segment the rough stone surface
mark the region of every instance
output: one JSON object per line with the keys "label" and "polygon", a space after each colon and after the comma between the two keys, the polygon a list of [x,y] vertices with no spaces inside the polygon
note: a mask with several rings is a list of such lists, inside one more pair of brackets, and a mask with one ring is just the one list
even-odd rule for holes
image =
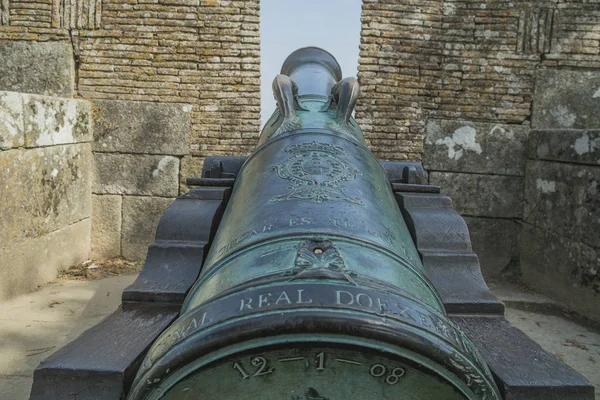
{"label": "rough stone surface", "polygon": [[62,97],[73,97],[74,81],[74,72],[73,52],[69,42],[50,42],[12,41],[0,40],[0,86],[0,90],[29,93]]}
{"label": "rough stone surface", "polygon": [[583,164],[600,165],[600,130],[537,130],[531,132],[528,148],[528,158],[535,159]]}
{"label": "rough stone surface", "polygon": [[121,236],[122,214],[122,196],[118,195],[92,195],[92,220],[91,243],[91,252],[90,257],[94,259],[101,259],[121,256]]}
{"label": "rough stone surface", "polygon": [[465,221],[469,229],[473,250],[478,256],[483,274],[485,278],[491,278],[499,276],[504,271],[518,262],[519,256],[519,240],[521,228],[520,222],[507,219],[487,218],[465,217]]}
{"label": "rough stone surface", "polygon": [[196,178],[201,177],[204,160],[204,158],[190,157],[185,157],[181,159],[180,184],[180,194],[188,192],[191,188],[186,185],[186,178]]}
{"label": "rough stone surface", "polygon": [[90,248],[90,236],[91,222],[88,218],[45,235],[40,237],[30,238],[20,242],[0,242],[0,259],[2,263],[0,270],[0,301],[25,292],[30,291],[55,279],[58,271],[80,263],[88,259]]}
{"label": "rough stone surface", "polygon": [[570,307],[581,314],[600,322],[600,309],[598,305],[600,301],[600,275],[598,267],[600,263],[600,248],[588,246],[553,233],[548,230],[525,224],[522,232],[521,247],[521,267],[523,275],[523,279],[529,286],[565,303]]}
{"label": "rough stone surface", "polygon": [[532,125],[533,129],[600,129],[600,71],[541,70],[537,72]]}
{"label": "rough stone surface", "polygon": [[23,95],[23,103],[25,134],[25,147],[35,147],[84,142],[92,141],[91,105],[88,101],[53,97],[30,95]]}
{"label": "rough stone surface", "polygon": [[123,212],[122,241],[121,245],[123,257],[130,260],[143,260],[146,258],[148,247],[154,240],[159,219],[166,209],[175,199],[137,196],[125,196],[123,199]]}
{"label": "rough stone surface", "polygon": [[91,149],[89,143],[30,149],[16,149],[0,152],[0,187],[3,195],[0,204],[0,242],[4,247],[27,239],[40,237],[65,226],[90,217],[91,209]]}
{"label": "rough stone surface", "polygon": [[35,147],[86,142],[92,141],[91,106],[89,101],[33,95],[1,91],[0,96],[0,149],[8,149],[16,147]]}
{"label": "rough stone surface", "polygon": [[598,309],[600,302],[600,217],[600,132],[591,130],[546,130],[532,131],[526,170],[524,218],[526,223],[521,240],[521,270],[525,281],[546,294],[563,302],[585,316],[600,320]]}
{"label": "rough stone surface", "polygon": [[111,152],[183,155],[189,153],[191,132],[191,114],[192,106],[188,104],[175,104],[129,101],[96,100],[93,105],[94,127],[94,151],[101,152]]}
{"label": "rough stone surface", "polygon": [[0,150],[10,149],[16,147],[24,146],[25,140],[23,114],[23,102],[22,95],[12,92],[0,92]]}
{"label": "rough stone surface", "polygon": [[521,218],[522,214],[523,184],[523,178],[507,176],[472,174],[449,172],[430,172],[429,177],[430,183],[441,186],[442,193],[448,195],[452,200],[455,208],[460,214],[468,216],[476,216],[510,218]]}
{"label": "rough stone surface", "polygon": [[485,173],[523,176],[525,171],[525,153],[529,130],[528,125],[513,125],[447,120],[429,120],[427,126],[427,135],[425,140],[423,161],[424,167],[428,170]]}
{"label": "rough stone surface", "polygon": [[171,156],[153,155],[141,155],[102,153],[95,152],[94,157],[94,181],[93,192],[99,194],[126,194],[169,197],[177,197],[179,190],[179,159]]}
{"label": "rough stone surface", "polygon": [[[88,259],[90,247],[90,230],[92,175],[92,155],[90,142],[92,138],[90,104],[86,101],[2,91],[0,95],[0,150],[0,181],[3,196],[0,205],[0,256],[3,261],[0,265],[0,299],[16,295],[54,279],[58,270]],[[5,67],[3,58],[0,69]],[[0,82],[4,79],[0,72]]]}
{"label": "rough stone surface", "polygon": [[552,231],[573,241],[585,243],[591,246],[600,247],[600,166],[580,165],[532,160],[527,163],[524,216],[525,221],[535,226]]}

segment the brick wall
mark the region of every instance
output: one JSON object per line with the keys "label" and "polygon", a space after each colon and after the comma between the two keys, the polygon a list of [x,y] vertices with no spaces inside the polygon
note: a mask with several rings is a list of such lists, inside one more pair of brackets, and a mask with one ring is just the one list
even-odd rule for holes
{"label": "brick wall", "polygon": [[98,258],[121,256],[131,259],[143,259],[161,213],[180,192],[186,191],[185,178],[198,175],[205,155],[250,153],[257,141],[260,122],[260,65],[259,0],[26,0],[0,0],[0,89],[87,99],[92,101],[94,122],[93,177],[92,256]]}
{"label": "brick wall", "polygon": [[428,110],[438,106],[433,89],[442,72],[440,66],[443,60],[442,53],[442,0],[428,0],[405,2],[391,1],[363,0],[361,40],[358,74],[362,94],[356,109],[356,119],[365,132],[369,143],[377,156],[383,159],[420,159]]}
{"label": "brick wall", "polygon": [[260,121],[260,67],[259,0],[220,1],[216,0],[33,0],[24,1],[1,0],[2,10],[0,40],[55,41],[71,41],[75,62],[75,89],[77,95],[87,99],[103,99],[182,103],[192,104],[192,136],[189,153],[196,158],[209,154],[246,154],[256,143]]}
{"label": "brick wall", "polygon": [[[598,180],[597,169],[576,165],[578,161],[567,157],[561,162],[573,162],[572,171],[584,171],[583,178],[571,180],[573,187],[569,189],[566,174],[545,179],[539,166],[546,165],[551,171],[569,168],[561,164],[527,161],[531,128],[544,129],[544,140],[550,141],[557,129],[596,129],[600,114],[600,87],[593,72],[600,70],[600,0],[418,0],[407,2],[388,0],[364,0],[363,7],[359,71],[362,93],[356,115],[377,155],[384,159],[422,159],[431,183],[439,185],[453,200],[455,207],[465,218],[485,276],[522,276],[541,290],[565,301],[581,312],[598,319],[584,304],[598,298],[596,273],[598,260],[595,239],[582,237],[585,221],[577,215],[598,207],[598,200],[580,196]],[[542,194],[536,184],[538,178],[561,182],[561,191]],[[564,233],[556,216],[566,212],[572,226]],[[567,147],[584,136],[584,132],[571,132],[572,143],[564,140]],[[551,235],[556,245],[546,252],[545,244]],[[583,293],[579,301],[571,301],[577,290]],[[573,200],[564,194],[579,193]],[[570,257],[556,257],[562,250]],[[542,206],[536,207],[541,198]]]}
{"label": "brick wall", "polygon": [[507,124],[528,124],[531,114],[534,74],[538,68],[600,68],[600,0],[523,0],[519,1],[497,0],[421,0],[406,2],[387,0],[365,0],[363,4],[362,27],[359,67],[359,79],[362,84],[362,97],[357,108],[357,119],[365,129],[375,152],[383,159],[421,158],[426,119],[464,120]]}

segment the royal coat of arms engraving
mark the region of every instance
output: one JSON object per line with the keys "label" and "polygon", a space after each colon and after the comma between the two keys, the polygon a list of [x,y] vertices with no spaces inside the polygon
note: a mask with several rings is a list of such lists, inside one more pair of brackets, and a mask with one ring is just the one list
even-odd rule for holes
{"label": "royal coat of arms engraving", "polygon": [[291,154],[290,158],[272,169],[282,179],[290,181],[289,192],[285,194],[275,196],[269,201],[276,202],[291,200],[304,200],[319,203],[335,201],[345,201],[359,205],[365,205],[360,198],[354,198],[345,193],[346,183],[363,174],[360,170],[341,158],[346,155],[346,151],[337,146],[326,143],[309,142],[297,144],[287,147],[284,152]]}

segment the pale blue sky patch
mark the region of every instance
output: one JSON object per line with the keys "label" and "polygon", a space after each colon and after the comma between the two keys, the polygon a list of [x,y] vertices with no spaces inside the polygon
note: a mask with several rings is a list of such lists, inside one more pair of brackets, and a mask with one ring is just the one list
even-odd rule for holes
{"label": "pale blue sky patch", "polygon": [[341,65],[344,77],[356,76],[358,64],[361,22],[360,21],[362,0],[261,0],[261,119],[263,124],[267,121],[276,107],[271,88],[272,81],[279,72],[283,62],[288,55],[295,50],[302,47],[315,46],[323,48],[333,54]]}

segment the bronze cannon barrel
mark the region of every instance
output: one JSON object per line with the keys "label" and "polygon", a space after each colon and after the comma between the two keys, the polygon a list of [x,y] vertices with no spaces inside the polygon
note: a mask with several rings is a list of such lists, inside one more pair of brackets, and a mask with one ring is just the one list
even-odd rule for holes
{"label": "bronze cannon barrel", "polygon": [[416,400],[467,399],[491,400],[500,398],[488,369],[467,337],[448,319],[438,293],[426,277],[419,256],[397,204],[386,173],[366,145],[352,112],[358,96],[358,84],[355,78],[341,79],[341,70],[335,58],[323,50],[311,47],[298,50],[290,55],[272,84],[278,107],[263,129],[257,150],[250,155],[237,176],[230,199],[198,279],[187,296],[179,317],[153,344],[141,366],[128,399],[256,399],[281,400],[412,399]]}

